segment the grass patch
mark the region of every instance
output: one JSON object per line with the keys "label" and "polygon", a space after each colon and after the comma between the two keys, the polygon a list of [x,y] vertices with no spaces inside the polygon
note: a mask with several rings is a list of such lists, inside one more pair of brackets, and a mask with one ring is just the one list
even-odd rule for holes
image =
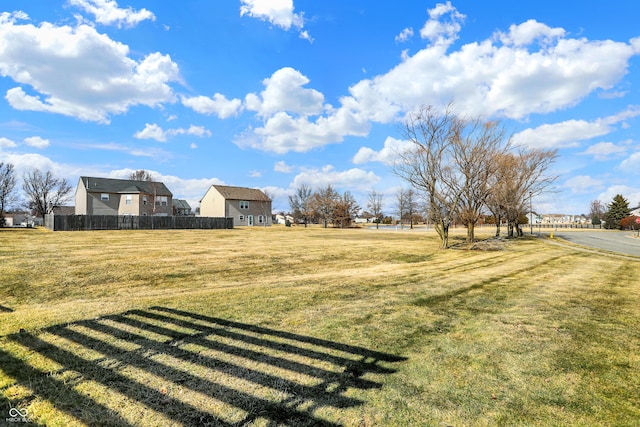
{"label": "grass patch", "polygon": [[4,421],[11,407],[28,410],[29,421],[46,426],[115,425],[274,425],[381,426],[450,425],[637,425],[640,414],[640,262],[596,255],[530,238],[507,242],[491,239],[464,250],[440,251],[434,233],[305,228],[256,228],[235,230],[125,231],[53,233],[39,230],[0,232],[0,420]]}

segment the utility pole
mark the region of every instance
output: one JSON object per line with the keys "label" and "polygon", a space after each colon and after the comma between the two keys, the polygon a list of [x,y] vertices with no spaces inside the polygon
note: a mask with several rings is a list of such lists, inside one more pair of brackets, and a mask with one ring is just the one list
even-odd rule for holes
{"label": "utility pole", "polygon": [[530,234],[533,235],[533,220],[532,201],[532,193],[531,191],[529,192],[530,198]]}

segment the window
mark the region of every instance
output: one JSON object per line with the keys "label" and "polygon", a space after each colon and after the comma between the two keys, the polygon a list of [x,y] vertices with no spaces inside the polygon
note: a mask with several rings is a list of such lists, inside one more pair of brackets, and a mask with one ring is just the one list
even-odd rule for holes
{"label": "window", "polygon": [[239,215],[239,221],[244,221],[244,215]]}
{"label": "window", "polygon": [[258,223],[260,224],[264,224],[264,219],[266,218],[262,215],[260,215],[258,219]]}
{"label": "window", "polygon": [[155,201],[155,205],[158,206],[167,206],[168,201],[168,197],[166,196],[156,196]]}
{"label": "window", "polygon": [[145,205],[146,207],[147,203],[147,196],[143,196],[143,205]]}
{"label": "window", "polygon": [[240,201],[240,206],[239,204],[240,209],[249,209],[249,202],[247,201]]}
{"label": "window", "polygon": [[107,193],[102,193],[101,196],[101,201],[109,201],[109,194]]}
{"label": "window", "polygon": [[127,205],[131,205],[132,203],[132,195],[126,195],[125,198],[125,204]]}

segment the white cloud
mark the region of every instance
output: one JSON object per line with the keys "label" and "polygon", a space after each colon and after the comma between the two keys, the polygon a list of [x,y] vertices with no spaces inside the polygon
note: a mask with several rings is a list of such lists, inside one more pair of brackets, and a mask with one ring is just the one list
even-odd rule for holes
{"label": "white cloud", "polygon": [[384,146],[379,152],[367,147],[361,147],[355,155],[352,160],[354,164],[361,164],[371,162],[380,162],[386,165],[393,165],[398,158],[398,154],[404,152],[414,146],[413,143],[410,141],[396,139],[391,137],[387,137],[384,143]]}
{"label": "white cloud", "polygon": [[627,158],[621,162],[619,168],[626,173],[638,175],[640,174],[640,150],[632,154]]}
{"label": "white cloud", "polygon": [[37,136],[32,136],[34,137],[29,137],[24,139],[24,143],[29,146],[36,148],[41,149],[47,148],[50,144],[50,141]]}
{"label": "white cloud", "polygon": [[176,100],[170,83],[180,81],[178,67],[167,54],[152,53],[140,60],[130,59],[128,46],[110,39],[107,35],[98,33],[92,26],[80,25],[76,27],[60,26],[45,22],[37,26],[30,24],[19,24],[17,15],[3,13],[0,17],[0,73],[21,85],[8,90],[5,97],[14,109],[56,113],[74,117],[84,120],[108,123],[110,115],[123,113],[133,106],[142,105],[153,107]]}
{"label": "white cloud", "polygon": [[405,42],[412,38],[414,34],[413,28],[408,27],[408,28],[403,29],[401,33],[395,37],[395,41],[400,43]]}
{"label": "white cloud", "polygon": [[[442,107],[454,99],[458,113],[521,119],[533,113],[548,113],[575,105],[592,92],[612,90],[626,73],[629,59],[640,52],[633,44],[608,40],[602,41],[591,41],[585,38],[568,38],[563,30],[532,21],[512,26],[507,33],[463,45],[455,50],[450,49],[459,32],[462,16],[447,2],[430,11],[431,17],[422,32],[423,36],[436,41],[413,55],[404,54],[402,62],[386,73],[356,83],[350,89],[350,99],[340,101],[370,120],[385,123],[398,119],[399,115],[413,111],[426,102]],[[510,44],[501,43],[500,38]],[[442,18],[451,17],[448,22]]]}
{"label": "white cloud", "polygon": [[211,136],[211,132],[204,127],[192,125],[188,128],[175,128],[164,130],[159,125],[146,123],[144,129],[135,133],[134,137],[138,139],[153,139],[160,142],[166,142],[169,137],[173,137],[179,135],[190,135],[200,137],[206,137]]}
{"label": "white cloud", "polygon": [[146,123],[144,129],[135,133],[134,136],[137,139],[153,139],[160,142],[166,142],[167,138],[165,131],[161,127],[156,124],[152,124]]}
{"label": "white cloud", "polygon": [[263,119],[263,126],[249,129],[243,134],[238,136],[235,141],[237,145],[283,154],[290,151],[303,152],[332,143],[341,142],[346,135],[363,136],[368,133],[369,123],[362,117],[345,107],[334,109],[329,104],[323,104],[324,97],[319,91],[302,87],[309,82],[308,78],[295,69],[287,67],[275,72],[271,77],[262,81],[266,88],[259,95],[252,93],[245,97],[246,110],[257,111],[259,117]]}
{"label": "white cloud", "polygon": [[240,15],[245,17],[245,15],[268,22],[287,31],[292,27],[297,28],[300,33],[300,37],[307,40],[312,41],[307,31],[303,31],[304,23],[304,17],[302,12],[298,14],[294,12],[294,7],[293,0],[241,0]]}
{"label": "white cloud", "polygon": [[249,176],[252,178],[258,178],[262,177],[262,172],[256,170],[252,170],[251,172],[250,170]]}
{"label": "white cloud", "polygon": [[582,194],[586,194],[594,191],[598,191],[604,189],[604,183],[602,180],[593,178],[589,176],[579,175],[581,176],[575,176],[568,179],[564,182],[563,187],[568,188],[573,193]]}
{"label": "white cloud", "polygon": [[[457,38],[457,33],[461,30],[461,25],[466,16],[458,12],[456,8],[452,6],[450,0],[445,3],[439,3],[433,8],[428,10],[429,19],[419,33],[423,39],[428,39],[433,42],[442,42],[449,43],[452,39]],[[449,19],[445,21],[443,18],[449,15]]]}
{"label": "white cloud", "polygon": [[181,97],[182,104],[201,114],[216,114],[219,118],[224,119],[238,115],[242,107],[242,101],[238,99],[229,100],[223,95],[216,93],[212,98],[204,96],[188,97]]}
{"label": "white cloud", "polygon": [[17,147],[17,144],[13,141],[9,139],[4,137],[0,137],[0,148],[13,148]]}
{"label": "white cloud", "polygon": [[309,83],[309,79],[297,70],[289,67],[286,67],[275,71],[271,77],[263,80],[265,90],[260,93],[260,95],[252,94],[247,95],[246,100],[246,109],[258,112],[262,116],[269,116],[279,112],[287,112],[303,116],[320,114],[323,110],[324,95],[316,90],[302,87]]}
{"label": "white cloud", "polygon": [[639,205],[640,203],[640,187],[633,187],[626,185],[614,185],[609,187],[603,192],[598,195],[597,200],[599,200],[606,204],[610,204],[616,195],[621,194],[629,203],[631,208]]}
{"label": "white cloud", "polygon": [[116,25],[119,29],[123,26],[128,27],[132,27],[145,20],[155,20],[155,15],[147,9],[135,10],[130,7],[125,9],[119,8],[117,2],[113,0],[69,0],[70,4],[78,7],[95,16],[96,22],[105,25]]}
{"label": "white cloud", "polygon": [[608,159],[613,156],[622,155],[628,151],[628,147],[620,145],[617,145],[611,142],[599,142],[588,147],[582,154],[588,155],[592,155],[596,160],[603,161]]}
{"label": "white cloud", "polygon": [[508,33],[497,32],[496,36],[500,41],[506,45],[515,46],[525,46],[537,41],[541,44],[548,46],[555,42],[556,40],[565,36],[565,30],[561,28],[551,28],[532,19],[531,19],[519,25],[511,25]]}
{"label": "white cloud", "polygon": [[297,188],[304,184],[315,189],[325,187],[329,185],[336,189],[345,189],[351,191],[358,190],[367,191],[374,187],[381,179],[372,172],[357,168],[353,168],[345,171],[337,171],[332,165],[328,165],[320,169],[310,169],[304,170],[295,177],[291,185],[292,188]]}
{"label": "white cloud", "polygon": [[[624,124],[626,120],[640,115],[640,109],[634,106],[631,106],[617,114],[597,119],[591,122],[583,120],[568,120],[563,122],[552,124],[546,124],[533,128],[527,129],[516,134],[513,139],[516,144],[520,144],[535,148],[567,147],[576,146],[579,141],[585,141],[590,139],[608,134],[615,130],[613,126],[621,122]],[[601,146],[595,148],[595,150],[605,148]],[[590,153],[588,148],[587,154],[597,154],[595,153]]]}
{"label": "white cloud", "polygon": [[294,169],[294,167],[286,164],[285,161],[279,161],[274,164],[274,171],[284,173],[291,173]]}

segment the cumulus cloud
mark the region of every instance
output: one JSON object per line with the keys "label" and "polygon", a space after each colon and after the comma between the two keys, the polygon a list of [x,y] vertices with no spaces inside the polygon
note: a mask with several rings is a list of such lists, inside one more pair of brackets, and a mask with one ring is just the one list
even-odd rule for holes
{"label": "cumulus cloud", "polygon": [[50,141],[47,139],[42,138],[38,136],[32,136],[34,137],[29,137],[24,139],[24,143],[29,146],[35,148],[42,149],[46,148],[50,145]]}
{"label": "cumulus cloud", "polygon": [[607,160],[612,157],[622,155],[628,151],[628,147],[621,145],[617,145],[611,142],[599,142],[588,147],[582,154],[588,155],[592,155],[596,160],[602,161]]}
{"label": "cumulus cloud", "polygon": [[380,178],[373,172],[357,168],[341,171],[336,170],[333,165],[327,165],[320,169],[308,169],[304,170],[295,177],[291,185],[292,188],[297,188],[302,185],[306,185],[312,188],[321,188],[330,185],[337,189],[346,189],[350,191],[355,190],[367,191],[380,181]]}
{"label": "cumulus cloud", "polygon": [[398,158],[398,154],[404,152],[413,147],[413,143],[411,141],[401,140],[391,137],[387,137],[383,147],[380,151],[376,151],[368,147],[361,147],[355,155],[352,160],[354,164],[362,164],[372,162],[379,162],[389,166],[393,165]]}
{"label": "cumulus cloud", "polygon": [[123,113],[133,106],[142,105],[153,107],[176,100],[170,83],[180,81],[178,66],[169,56],[157,52],[149,54],[140,60],[130,59],[128,46],[110,39],[107,35],[99,33],[89,25],[59,26],[45,22],[38,25],[20,23],[25,17],[19,14],[2,13],[0,17],[0,73],[21,85],[7,90],[5,98],[13,108],[62,114],[83,120],[108,123],[110,115]]}
{"label": "cumulus cloud", "polygon": [[405,42],[412,38],[414,34],[413,28],[408,27],[403,30],[400,34],[395,37],[395,41],[400,43]]}
{"label": "cumulus cloud", "polygon": [[614,185],[607,188],[601,193],[598,195],[597,200],[603,201],[605,203],[610,203],[616,195],[620,194],[624,197],[629,201],[630,207],[634,207],[640,205],[640,188],[627,185]]}
{"label": "cumulus cloud", "polygon": [[324,97],[319,91],[303,87],[309,83],[309,79],[297,70],[288,67],[275,71],[271,77],[264,80],[265,90],[258,94],[248,94],[245,99],[246,109],[257,113],[263,120],[263,126],[250,129],[235,139],[237,145],[283,154],[290,151],[303,152],[332,143],[341,142],[346,135],[364,136],[368,133],[369,125],[365,119],[344,106],[338,109],[323,103]]}
{"label": "cumulus cloud", "polygon": [[301,38],[312,41],[312,39],[307,31],[303,30],[304,24],[304,17],[302,12],[298,14],[294,12],[294,7],[293,0],[241,0],[240,15],[256,18],[270,23],[287,31],[292,27],[298,28]]}
{"label": "cumulus cloud", "polygon": [[13,141],[9,139],[4,137],[0,137],[0,148],[13,148],[17,147],[17,144]]}
{"label": "cumulus cloud", "polygon": [[184,106],[188,107],[201,114],[214,114],[223,119],[229,118],[237,115],[241,111],[242,101],[238,99],[228,99],[222,94],[217,93],[212,97],[201,96],[189,97],[181,96],[181,101]]}
{"label": "cumulus cloud", "polygon": [[456,38],[463,22],[466,17],[462,14],[454,7],[452,6],[450,0],[445,3],[439,3],[433,8],[428,10],[429,19],[419,33],[423,39],[428,39],[433,42],[440,42],[449,43]]}
{"label": "cumulus cloud", "polygon": [[623,172],[637,175],[640,174],[640,150],[630,155],[629,157],[622,161],[619,167]]}
{"label": "cumulus cloud", "polygon": [[292,166],[287,165],[285,161],[279,161],[274,164],[274,171],[284,173],[291,173],[294,169],[294,167]]}
{"label": "cumulus cloud", "polygon": [[160,142],[166,142],[169,137],[174,137],[178,135],[190,135],[200,137],[204,137],[211,136],[211,132],[204,127],[192,125],[188,128],[175,128],[164,130],[159,125],[146,123],[144,129],[135,133],[134,136],[137,139],[153,139]]}
{"label": "cumulus cloud", "polygon": [[604,187],[604,183],[602,180],[593,178],[593,177],[583,175],[579,175],[568,179],[564,182],[563,187],[569,189],[572,193],[581,194],[585,194],[590,193],[594,191],[601,191]]}
{"label": "cumulus cloud", "polygon": [[304,87],[311,81],[299,71],[290,67],[286,67],[275,71],[271,77],[263,80],[263,84],[266,88],[259,95],[255,94],[249,94],[246,98],[246,109],[258,112],[262,116],[269,116],[279,112],[287,112],[303,116],[320,114],[323,110],[324,96],[317,90]]}
{"label": "cumulus cloud", "polygon": [[128,27],[132,27],[145,20],[155,20],[155,15],[147,9],[134,10],[130,7],[126,8],[120,8],[115,0],[69,0],[69,3],[80,8],[86,12],[95,16],[96,22],[105,25],[114,25],[120,28],[123,26]]}
{"label": "cumulus cloud", "polygon": [[555,28],[533,21],[511,26],[508,31],[452,49],[453,41],[457,40],[464,17],[448,2],[429,11],[430,17],[420,34],[432,42],[411,56],[405,52],[402,62],[384,74],[358,82],[349,89],[349,100],[341,100],[370,120],[386,123],[414,110],[428,100],[432,105],[443,106],[454,98],[458,112],[472,115],[501,116],[520,120],[534,113],[549,113],[575,105],[592,92],[612,90],[626,73],[629,59],[640,52],[637,44],[612,41],[591,41],[585,38],[569,38],[563,28]]}
{"label": "cumulus cloud", "polygon": [[[632,106],[614,115],[590,121],[582,120],[568,120],[563,122],[552,124],[545,124],[537,127],[524,130],[514,135],[514,143],[519,144],[526,145],[533,148],[557,148],[574,146],[578,145],[578,141],[585,141],[590,139],[608,134],[615,130],[615,125],[633,117],[640,115],[640,109],[634,106]],[[607,147],[600,146],[593,149],[602,149]]]}

